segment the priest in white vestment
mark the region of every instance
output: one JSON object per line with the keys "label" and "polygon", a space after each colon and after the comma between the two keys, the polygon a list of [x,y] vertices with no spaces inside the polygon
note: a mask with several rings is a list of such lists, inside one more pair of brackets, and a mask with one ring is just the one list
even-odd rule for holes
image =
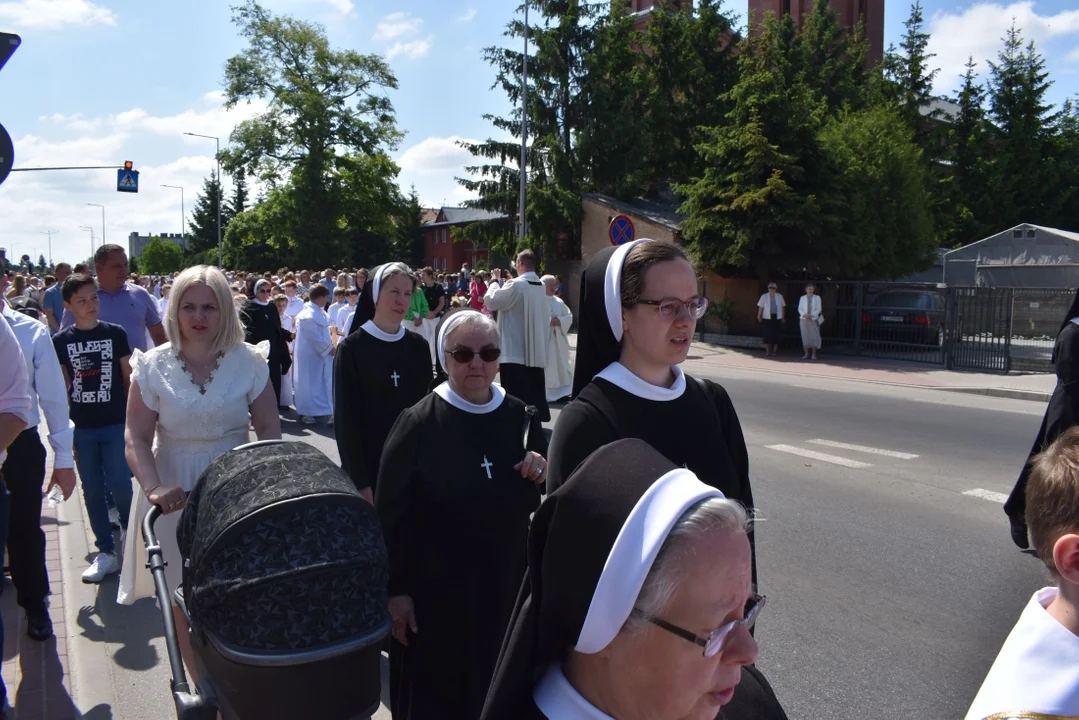
{"label": "priest in white vestment", "polygon": [[553,402],[569,396],[572,388],[573,374],[569,358],[568,334],[573,320],[572,312],[560,297],[556,295],[558,280],[554,275],[545,275],[542,279],[545,286],[551,312],[550,333],[545,370],[547,402]]}
{"label": "priest in white vestment", "polygon": [[550,421],[550,415],[546,396],[545,367],[547,363],[547,349],[551,323],[550,307],[544,285],[535,272],[535,256],[531,250],[525,250],[518,254],[516,264],[518,277],[510,279],[496,269],[484,298],[484,304],[490,310],[498,313],[498,325],[501,337],[500,381],[502,387],[511,395],[537,408],[537,416],[541,422]]}
{"label": "priest in white vestment", "polygon": [[329,416],[332,424],[333,406],[333,361],[335,350],[331,339],[329,318],[324,308],[329,296],[329,291],[324,285],[318,284],[312,287],[309,294],[310,300],[296,319],[297,325],[294,355],[294,376],[295,408],[304,424],[313,424],[316,418]]}

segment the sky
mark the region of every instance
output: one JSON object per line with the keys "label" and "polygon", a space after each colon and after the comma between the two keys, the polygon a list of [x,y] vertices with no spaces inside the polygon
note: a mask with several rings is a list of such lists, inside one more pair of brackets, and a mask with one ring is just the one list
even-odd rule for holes
{"label": "sky", "polygon": [[[23,44],[0,73],[0,121],[15,141],[15,167],[121,164],[130,159],[141,173],[139,194],[117,193],[115,171],[103,170],[13,173],[0,188],[0,243],[10,257],[50,255],[48,230],[53,260],[81,261],[90,254],[92,228],[94,239],[127,245],[127,235],[181,232],[181,191],[160,185],[180,186],[188,213],[214,163],[214,141],[184,136],[184,131],[219,136],[224,144],[235,124],[261,112],[259,103],[223,109],[223,63],[245,47],[232,24],[229,0],[0,0],[0,31],[19,33]],[[414,184],[425,206],[457,205],[470,196],[455,181],[472,157],[455,144],[461,139],[485,139],[495,132],[482,116],[507,112],[506,97],[492,88],[493,71],[482,59],[482,48],[504,42],[502,35],[516,8],[516,0],[262,0],[268,9],[325,25],[332,45],[386,56],[400,86],[390,93],[404,139],[393,155],[401,169],[398,181],[405,190]],[[1079,11],[1074,0],[1044,0],[1007,3],[925,0],[924,6],[939,72],[936,91],[945,95],[955,90],[967,58],[993,59],[1013,18],[1045,56],[1054,84],[1049,99],[1058,104],[1079,92]],[[886,8],[885,45],[899,42],[910,4],[893,0]],[[744,19],[747,0],[733,0],[727,9]]]}

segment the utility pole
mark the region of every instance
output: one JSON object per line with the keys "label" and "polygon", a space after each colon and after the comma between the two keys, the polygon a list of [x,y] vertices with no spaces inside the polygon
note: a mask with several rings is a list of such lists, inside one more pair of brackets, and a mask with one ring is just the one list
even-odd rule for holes
{"label": "utility pole", "polygon": [[525,209],[526,205],[527,169],[527,145],[528,123],[527,117],[528,99],[528,54],[529,32],[528,13],[530,0],[525,0],[524,7],[524,47],[522,81],[521,139],[520,186],[519,209],[519,238],[523,241],[527,232]]}
{"label": "utility pole", "polygon": [[219,137],[186,132],[185,131],[184,135],[209,139],[214,139],[216,143],[217,178],[218,186],[217,211],[217,230],[218,268],[223,268],[222,232],[221,215],[221,206],[224,202],[223,191],[223,181],[221,176],[220,157],[220,142]]}
{"label": "utility pole", "polygon": [[95,244],[94,229],[92,226],[78,226],[82,229],[89,230],[90,234],[90,264],[93,265],[93,260],[95,248]]}
{"label": "utility pole", "polygon": [[51,252],[51,234],[56,234],[60,231],[52,230],[48,230],[38,233],[41,234],[46,234],[48,237],[48,255],[49,265],[53,267],[53,258]]}

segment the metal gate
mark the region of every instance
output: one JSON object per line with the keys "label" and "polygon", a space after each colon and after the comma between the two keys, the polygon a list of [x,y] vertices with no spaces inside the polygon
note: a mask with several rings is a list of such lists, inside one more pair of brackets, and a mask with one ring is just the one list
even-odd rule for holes
{"label": "metal gate", "polygon": [[950,287],[948,291],[948,340],[947,367],[952,368],[1007,372],[1011,369],[1012,315],[1013,289],[992,287]]}

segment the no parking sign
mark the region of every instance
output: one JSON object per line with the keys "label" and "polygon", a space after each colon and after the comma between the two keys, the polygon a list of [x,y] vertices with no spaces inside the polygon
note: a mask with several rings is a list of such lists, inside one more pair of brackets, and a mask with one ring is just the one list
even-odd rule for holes
{"label": "no parking sign", "polygon": [[631,242],[635,239],[635,228],[631,219],[624,215],[619,215],[613,218],[609,226],[609,237],[611,244],[616,246]]}

